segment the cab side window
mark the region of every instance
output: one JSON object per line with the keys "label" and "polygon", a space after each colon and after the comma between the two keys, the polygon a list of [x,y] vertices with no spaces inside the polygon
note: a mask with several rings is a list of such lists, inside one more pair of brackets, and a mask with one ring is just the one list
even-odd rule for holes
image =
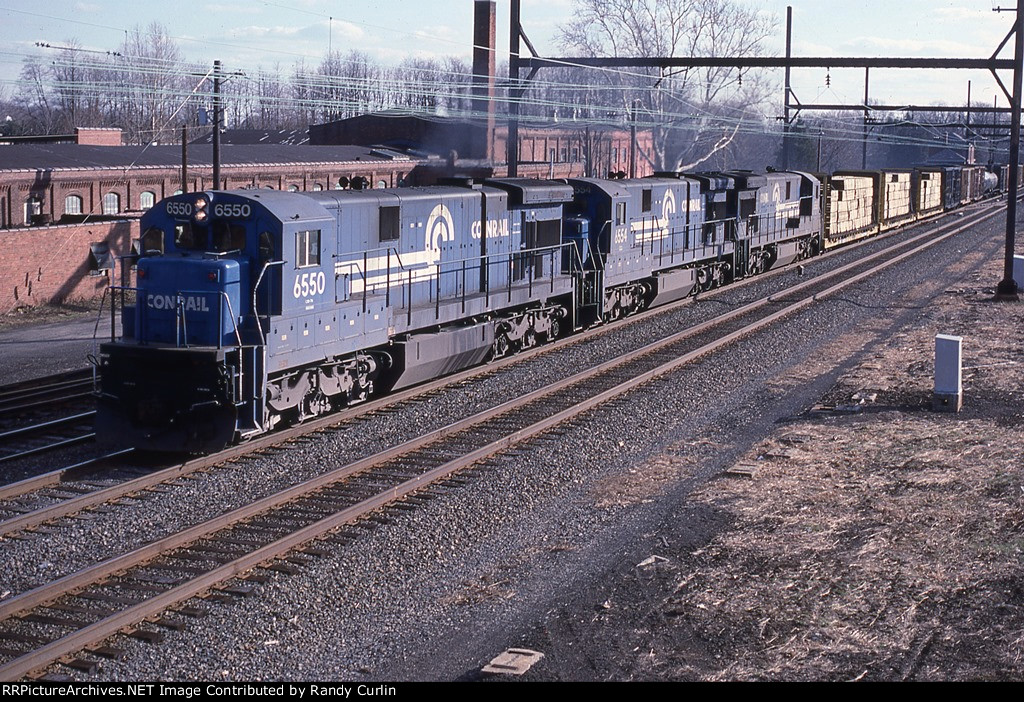
{"label": "cab side window", "polygon": [[296,232],[296,268],[302,268],[316,266],[320,266],[320,230],[311,230]]}

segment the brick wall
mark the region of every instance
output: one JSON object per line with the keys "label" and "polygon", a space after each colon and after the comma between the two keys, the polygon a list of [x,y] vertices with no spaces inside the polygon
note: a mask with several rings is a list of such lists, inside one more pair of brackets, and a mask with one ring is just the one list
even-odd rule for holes
{"label": "brick wall", "polygon": [[[31,306],[54,302],[73,301],[99,298],[108,286],[110,280],[104,275],[90,276],[90,244],[106,242],[115,257],[130,252],[131,240],[139,237],[139,220],[121,220],[109,222],[24,228],[0,231],[0,315],[20,306]],[[113,273],[119,282],[120,268]]]}
{"label": "brick wall", "polygon": [[87,128],[77,127],[75,131],[76,143],[83,145],[116,146],[122,146],[122,130],[119,128]]}

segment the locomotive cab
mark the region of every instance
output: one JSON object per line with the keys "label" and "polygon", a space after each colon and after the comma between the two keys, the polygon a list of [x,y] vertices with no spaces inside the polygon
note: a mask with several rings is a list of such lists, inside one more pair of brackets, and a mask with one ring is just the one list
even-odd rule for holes
{"label": "locomotive cab", "polygon": [[203,452],[219,449],[236,438],[236,428],[255,412],[256,390],[242,382],[247,370],[259,366],[258,348],[263,344],[260,323],[253,311],[258,299],[246,292],[252,290],[254,271],[263,274],[275,249],[264,214],[247,199],[229,193],[209,192],[170,197],[143,217],[142,253],[136,262],[136,285],[114,288],[114,302],[121,307],[121,335],[111,329],[111,340],[100,347],[100,384],[97,419],[98,432],[119,442],[162,450]]}

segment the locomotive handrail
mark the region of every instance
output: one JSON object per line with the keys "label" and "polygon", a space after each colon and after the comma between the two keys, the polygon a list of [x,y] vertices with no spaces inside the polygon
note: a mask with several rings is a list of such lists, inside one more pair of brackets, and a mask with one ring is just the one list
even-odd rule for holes
{"label": "locomotive handrail", "polygon": [[253,314],[257,327],[260,340],[264,340],[263,330],[257,303],[258,291],[261,284],[268,269],[273,266],[284,265],[285,261],[280,260],[276,261],[269,261],[265,262],[258,276],[255,284],[253,288],[253,295],[252,306]]}
{"label": "locomotive handrail", "polygon": [[[238,323],[233,310],[230,299],[226,291],[196,290],[180,290],[175,292],[176,302],[176,328],[178,323],[177,315],[179,314],[178,303],[186,294],[205,295],[216,295],[223,298],[227,302],[228,310],[231,315],[233,330],[239,349],[243,345],[241,339]],[[223,348],[222,336],[219,332],[223,327],[223,305],[218,305],[218,334],[217,349]],[[138,295],[141,289],[134,286],[109,286],[108,290],[114,292],[134,292]],[[115,340],[114,316],[112,311],[111,341]],[[136,329],[136,338],[138,338],[141,330]],[[188,346],[186,331],[185,347]],[[180,347],[181,343],[175,342]]]}
{"label": "locomotive handrail", "polygon": [[[242,343],[237,318],[234,313],[229,296],[226,291],[221,290],[217,291],[201,290],[180,290],[176,292],[176,327],[178,320],[178,314],[181,313],[181,319],[184,327],[185,317],[181,305],[186,295],[204,295],[215,294],[223,298],[227,304],[229,312],[231,316],[233,331],[236,338],[238,348],[242,347]],[[217,349],[223,348],[222,336],[221,331],[223,327],[223,305],[218,305],[218,322]],[[188,347],[187,334],[186,328],[186,337],[183,342],[186,348]]]}
{"label": "locomotive handrail", "polygon": [[[530,256],[543,255],[565,249],[573,251],[577,262],[582,270],[582,261],[572,242],[565,242],[560,244],[506,252],[498,252],[475,256],[464,257],[429,263],[413,268],[402,267],[401,270],[406,272],[413,280],[420,279],[425,271],[429,271],[424,278],[428,280],[447,274],[460,273],[464,264],[473,263],[481,263],[488,266],[495,265],[496,261],[502,262],[509,256]],[[358,272],[364,284],[364,291],[374,291],[399,287],[406,283],[400,282],[393,286],[390,279],[382,283],[368,284],[370,268],[363,270],[359,261],[338,261],[336,265],[349,266]],[[390,273],[391,267],[379,267],[371,270]],[[454,270],[444,270],[452,267],[458,267]],[[410,278],[402,276],[408,283]]]}
{"label": "locomotive handrail", "polygon": [[[365,272],[358,268],[358,263],[360,258],[366,259],[369,255],[382,252],[390,259],[390,256],[393,252],[401,270],[409,270],[402,261],[400,252],[394,247],[380,247],[378,248],[346,253],[339,253],[333,254],[332,258],[336,261],[336,265],[340,264],[344,265],[348,264],[355,265],[358,270],[365,275]],[[352,260],[339,260],[351,256],[355,256],[359,258]]]}

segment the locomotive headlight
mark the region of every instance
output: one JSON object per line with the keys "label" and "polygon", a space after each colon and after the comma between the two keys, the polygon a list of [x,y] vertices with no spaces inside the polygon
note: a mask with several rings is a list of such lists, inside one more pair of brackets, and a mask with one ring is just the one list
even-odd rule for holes
{"label": "locomotive headlight", "polygon": [[201,222],[205,221],[208,217],[209,214],[208,210],[209,202],[204,196],[198,196],[194,202],[194,217],[196,221]]}

